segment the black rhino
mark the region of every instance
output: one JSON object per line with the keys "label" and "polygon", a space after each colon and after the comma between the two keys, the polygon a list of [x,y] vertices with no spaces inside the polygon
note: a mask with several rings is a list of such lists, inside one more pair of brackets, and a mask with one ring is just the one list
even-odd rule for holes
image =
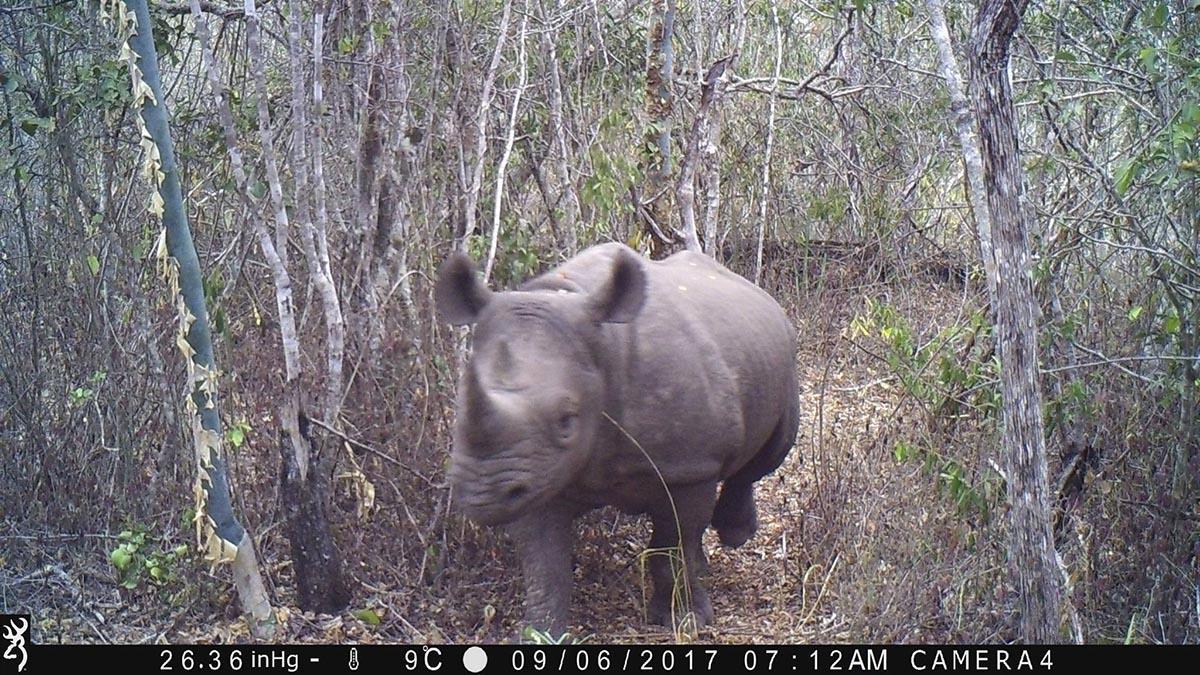
{"label": "black rhino", "polygon": [[[436,306],[445,320],[454,325],[475,324],[473,354],[461,378],[449,477],[458,505],[467,516],[482,524],[505,524],[518,549],[525,579],[527,620],[532,626],[560,635],[567,626],[572,586],[572,521],[578,514],[607,504],[650,516],[653,522],[652,549],[682,548],[683,574],[675,578],[669,555],[652,555],[649,562],[654,588],[649,610],[651,620],[665,624],[689,611],[700,627],[713,619],[711,602],[696,576],[706,564],[700,537],[710,522],[725,546],[742,546],[757,529],[753,484],[779,466],[794,443],[798,426],[798,395],[794,364],[795,332],[779,305],[766,293],[704,255],[684,251],[659,262],[647,261],[622,244],[592,246],[556,269],[524,284],[518,291],[493,293],[479,279],[469,256],[456,252],[441,267],[435,291]],[[691,607],[671,605],[678,581],[686,589]]]}

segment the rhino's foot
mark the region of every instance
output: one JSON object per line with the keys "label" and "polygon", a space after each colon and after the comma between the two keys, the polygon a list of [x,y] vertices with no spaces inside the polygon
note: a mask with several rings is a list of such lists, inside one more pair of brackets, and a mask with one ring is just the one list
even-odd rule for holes
{"label": "rhino's foot", "polygon": [[[690,584],[691,598],[690,606],[685,602],[672,603],[672,588],[661,592],[657,588],[648,608],[649,619],[652,623],[664,626],[673,630],[677,627],[687,625],[690,621],[697,629],[713,624],[714,614],[707,591],[696,581]],[[678,589],[680,595],[684,594],[682,589]]]}
{"label": "rhino's foot", "polygon": [[737,548],[746,543],[757,531],[757,519],[752,490],[745,490],[736,494],[723,492],[714,512],[712,524],[717,531],[722,544],[729,547]]}

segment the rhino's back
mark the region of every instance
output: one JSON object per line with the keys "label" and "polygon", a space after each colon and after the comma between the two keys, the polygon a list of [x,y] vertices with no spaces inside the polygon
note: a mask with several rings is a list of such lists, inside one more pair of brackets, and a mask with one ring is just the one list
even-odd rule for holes
{"label": "rhino's back", "polygon": [[[794,332],[782,309],[767,293],[703,255],[684,251],[660,262],[643,260],[647,278],[647,301],[633,324],[609,326],[608,348],[616,398],[609,406],[623,430],[616,434],[614,456],[596,456],[593,476],[604,476],[618,492],[623,481],[631,492],[637,492],[639,479],[658,480],[645,458],[627,439],[631,437],[650,455],[668,482],[685,483],[726,478],[752,458],[769,437],[790,404],[795,406]],[[613,257],[624,245],[608,244],[591,248],[530,284],[529,289],[559,287],[591,292],[607,280]]]}

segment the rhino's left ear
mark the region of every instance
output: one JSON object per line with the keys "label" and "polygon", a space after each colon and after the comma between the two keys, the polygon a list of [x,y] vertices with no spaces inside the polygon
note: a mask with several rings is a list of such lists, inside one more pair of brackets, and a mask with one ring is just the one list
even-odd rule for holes
{"label": "rhino's left ear", "polygon": [[611,276],[605,284],[590,296],[590,300],[594,316],[598,322],[617,323],[627,323],[635,318],[644,305],[646,292],[646,276],[640,259],[625,250],[619,250],[614,258]]}
{"label": "rhino's left ear", "polygon": [[475,322],[479,314],[491,299],[491,292],[483,282],[477,277],[474,263],[466,254],[456,251],[443,263],[439,271],[434,293],[436,306],[443,319],[453,325],[467,325]]}

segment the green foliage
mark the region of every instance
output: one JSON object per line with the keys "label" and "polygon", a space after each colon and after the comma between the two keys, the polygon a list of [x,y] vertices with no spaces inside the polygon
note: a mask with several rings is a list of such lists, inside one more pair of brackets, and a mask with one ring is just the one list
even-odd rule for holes
{"label": "green foliage", "polygon": [[636,158],[632,153],[610,150],[609,146],[621,147],[619,139],[637,136],[637,127],[635,119],[629,111],[619,107],[615,107],[599,121],[599,138],[588,150],[591,172],[581,184],[579,196],[582,204],[593,208],[595,216],[591,222],[582,223],[581,242],[601,240],[606,232],[603,224],[615,222],[628,216],[632,209],[628,187],[643,183],[644,175]]}
{"label": "green foliage", "polygon": [[999,405],[999,390],[995,385],[999,366],[993,358],[985,358],[984,344],[988,329],[981,309],[972,314],[966,322],[944,328],[933,338],[920,342],[908,321],[892,307],[883,302],[868,297],[865,312],[854,316],[850,326],[851,337],[870,337],[878,339],[883,345],[882,357],[899,380],[907,393],[917,399],[928,409],[952,416],[957,414],[961,404],[972,405],[983,418],[994,414]]}
{"label": "green foliage", "polygon": [[[509,287],[527,279],[541,270],[546,252],[536,245],[529,229],[511,224],[501,223],[491,280],[493,284],[499,287]],[[490,238],[480,235],[473,235],[467,239],[467,252],[482,268],[486,263],[490,246]]]}
{"label": "green foliage", "polygon": [[76,387],[68,392],[69,397],[72,404],[79,405],[83,404],[91,400],[94,396],[94,392],[92,389],[85,387]]}
{"label": "green foliage", "polygon": [[[969,406],[979,419],[989,419],[999,410],[1000,396],[997,385],[998,364],[986,348],[988,328],[981,310],[974,313],[965,322],[941,329],[933,338],[922,341],[905,317],[884,302],[868,297],[865,311],[852,319],[850,327],[851,338],[870,338],[882,347],[882,357],[907,393],[919,402],[929,414],[953,423],[961,416],[963,406]],[[892,455],[897,463],[919,462],[925,474],[935,478],[939,493],[953,503],[959,516],[987,522],[1001,495],[999,477],[984,469],[972,469],[964,461],[933,448],[931,444],[899,439],[893,444]]]}
{"label": "green foliage", "polygon": [[226,432],[226,437],[232,450],[236,450],[241,448],[245,443],[248,435],[252,428],[247,420],[242,419],[237,422],[229,425]]}
{"label": "green foliage", "polygon": [[973,472],[963,461],[936,451],[923,444],[900,439],[894,443],[892,454],[896,462],[902,464],[913,462],[920,463],[925,475],[935,477],[938,493],[954,505],[956,515],[962,518],[970,518],[986,524],[1002,498],[1002,482],[999,476],[989,469]]}
{"label": "green foliage", "polygon": [[168,549],[150,550],[146,531],[142,526],[119,532],[117,546],[109,552],[108,559],[116,572],[118,584],[122,587],[131,590],[135,589],[144,581],[158,587],[166,586],[176,580],[175,572],[179,561],[187,554],[188,548],[186,544],[180,544]]}
{"label": "green foliage", "polygon": [[381,623],[381,618],[375,610],[368,608],[356,610],[352,611],[353,616],[369,626],[378,627]]}

